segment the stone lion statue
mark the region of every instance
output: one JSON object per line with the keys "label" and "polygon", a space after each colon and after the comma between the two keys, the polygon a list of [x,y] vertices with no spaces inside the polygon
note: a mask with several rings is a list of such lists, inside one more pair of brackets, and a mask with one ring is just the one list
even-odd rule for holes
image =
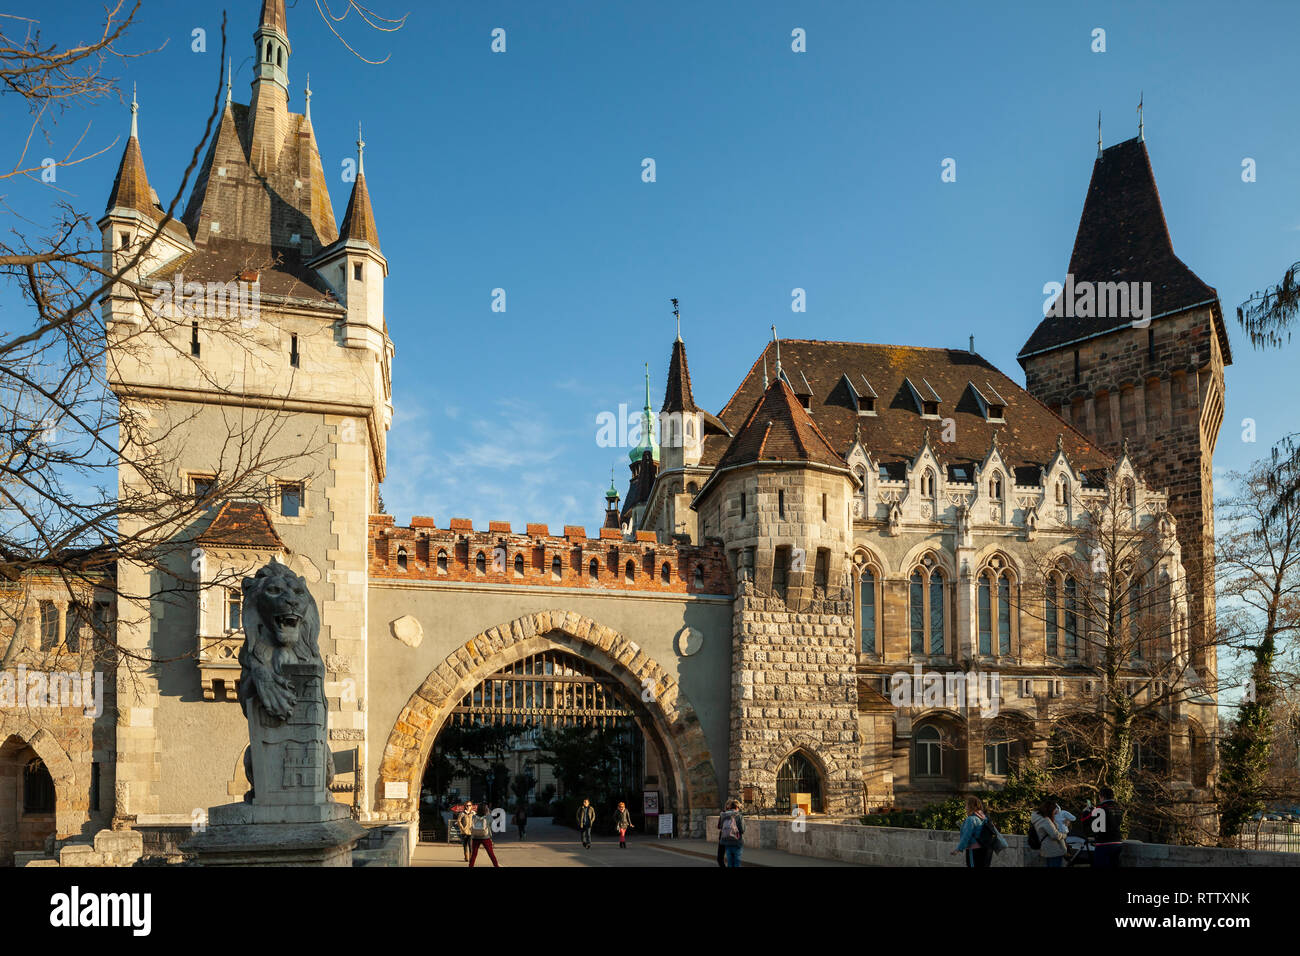
{"label": "stone lion statue", "polygon": [[242,582],[243,595],[242,618],[245,640],[238,657],[241,669],[238,697],[243,712],[247,717],[249,700],[257,699],[270,719],[284,721],[290,717],[296,704],[292,682],[281,673],[286,664],[319,662],[320,618],[316,603],[303,578],[275,559]]}

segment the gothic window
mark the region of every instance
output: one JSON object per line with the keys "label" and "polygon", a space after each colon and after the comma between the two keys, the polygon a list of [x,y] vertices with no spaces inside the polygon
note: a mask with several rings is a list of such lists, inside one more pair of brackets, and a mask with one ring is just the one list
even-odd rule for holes
{"label": "gothic window", "polygon": [[1079,625],[1077,584],[1072,575],[1066,575],[1064,584],[1065,600],[1064,616],[1065,650],[1065,657],[1078,657],[1078,637]]}
{"label": "gothic window", "polygon": [[39,758],[34,758],[25,765],[23,776],[23,810],[25,814],[45,814],[54,813],[56,797],[54,783],[48,770]]}
{"label": "gothic window", "polygon": [[481,575],[486,573],[486,560],[484,552],[480,551],[476,553],[475,564],[476,573]]}
{"label": "gothic window", "polygon": [[943,655],[946,650],[945,635],[946,623],[945,580],[932,555],[927,555],[910,576],[909,603],[910,645],[912,655]]}
{"label": "gothic window", "polygon": [[447,555],[445,549],[439,549],[436,563],[438,574],[447,574]]}
{"label": "gothic window", "polygon": [[551,566],[551,572],[553,580],[559,581],[562,577],[562,563],[559,555],[554,555]]}
{"label": "gothic window", "polygon": [[858,614],[861,652],[875,655],[877,647],[877,632],[878,628],[877,611],[879,604],[877,597],[877,579],[874,570],[869,566],[864,566],[860,571],[858,592],[859,600]]}
{"label": "gothic window", "polygon": [[669,563],[665,562],[661,568],[661,582],[665,585],[670,584],[671,570]]}
{"label": "gothic window", "polygon": [[633,560],[628,560],[625,567],[625,580],[630,583],[634,581],[635,575],[635,564]]}
{"label": "gothic window", "polygon": [[1134,660],[1142,659],[1143,618],[1144,610],[1142,581],[1140,576],[1135,575],[1130,579],[1129,596],[1129,623],[1130,657]]}
{"label": "gothic window", "polygon": [[40,650],[52,650],[58,646],[58,611],[54,603],[50,601],[40,601],[39,605],[40,627]]}
{"label": "gothic window", "polygon": [[939,729],[932,725],[924,725],[916,730],[914,737],[915,776],[920,777],[942,777],[942,738]]}
{"label": "gothic window", "polygon": [[933,498],[935,495],[935,476],[932,469],[927,468],[921,477],[920,490],[921,496],[925,498]]}
{"label": "gothic window", "polygon": [[990,479],[989,488],[989,494],[992,501],[1001,501],[1003,496],[1002,475],[996,474]]}
{"label": "gothic window", "polygon": [[1052,657],[1059,656],[1059,642],[1060,626],[1058,618],[1058,607],[1057,576],[1053,573],[1049,573],[1047,578],[1045,604],[1046,646],[1046,654]]}
{"label": "gothic window", "polygon": [[1056,503],[1059,505],[1065,505],[1068,497],[1068,485],[1066,479],[1063,477],[1057,480],[1056,489]]}
{"label": "gothic window", "polygon": [[599,564],[596,558],[592,558],[589,565],[589,574],[592,579],[598,579],[599,575]]}
{"label": "gothic window", "polygon": [[525,564],[523,555],[520,553],[515,555],[514,563],[514,577],[524,577],[524,572]]}
{"label": "gothic window", "polygon": [[239,590],[234,588],[228,588],[226,594],[226,626],[228,631],[238,631],[242,626],[242,598]]}
{"label": "gothic window", "polygon": [[85,631],[88,620],[88,610],[85,605],[78,603],[73,603],[68,606],[65,623],[64,642],[68,652],[80,652],[82,643],[82,636]]}
{"label": "gothic window", "polygon": [[269,63],[272,59],[272,43],[268,40],[266,44],[264,60]]}
{"label": "gothic window", "polygon": [[686,423],[686,434],[688,438],[694,438],[695,432],[693,417],[688,417]]}
{"label": "gothic window", "polygon": [[704,587],[704,577],[701,567],[697,566],[694,571],[693,578],[693,586],[696,591],[702,591]]}
{"label": "gothic window", "polygon": [[277,48],[276,52],[276,56],[277,66],[283,67],[283,49]]}
{"label": "gothic window", "polygon": [[1130,479],[1124,479],[1122,486],[1121,493],[1123,506],[1131,509],[1135,504],[1135,490],[1133,481]]}
{"label": "gothic window", "polygon": [[1011,582],[1009,570],[1003,566],[1000,558],[994,558],[980,576],[978,590],[978,631],[979,653],[983,655],[997,654],[1003,656],[1010,655],[1012,646],[1011,627]]}
{"label": "gothic window", "polygon": [[405,547],[400,547],[397,549],[396,560],[398,570],[405,572],[408,567],[408,554]]}

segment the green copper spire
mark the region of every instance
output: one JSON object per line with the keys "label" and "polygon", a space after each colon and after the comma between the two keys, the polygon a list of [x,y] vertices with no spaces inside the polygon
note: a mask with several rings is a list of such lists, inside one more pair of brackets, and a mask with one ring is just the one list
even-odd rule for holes
{"label": "green copper spire", "polygon": [[614,469],[611,465],[611,484],[605,496],[608,502],[617,501],[620,496],[615,484],[614,473]]}
{"label": "green copper spire", "polygon": [[637,445],[629,453],[629,459],[634,462],[640,461],[647,448],[651,451],[653,460],[658,463],[660,459],[660,451],[655,428],[655,419],[650,400],[650,389],[648,363],[645,364],[645,404],[643,408],[641,419],[641,436]]}

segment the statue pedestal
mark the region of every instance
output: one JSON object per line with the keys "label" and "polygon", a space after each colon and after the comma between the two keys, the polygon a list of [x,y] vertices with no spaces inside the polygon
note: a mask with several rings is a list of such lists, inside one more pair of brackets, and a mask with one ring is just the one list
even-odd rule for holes
{"label": "statue pedestal", "polygon": [[352,847],[366,832],[365,827],[353,820],[347,806],[332,802],[318,805],[261,806],[248,803],[234,803],[211,808],[207,828],[194,836],[184,847],[196,854],[197,862],[205,866],[352,866]]}

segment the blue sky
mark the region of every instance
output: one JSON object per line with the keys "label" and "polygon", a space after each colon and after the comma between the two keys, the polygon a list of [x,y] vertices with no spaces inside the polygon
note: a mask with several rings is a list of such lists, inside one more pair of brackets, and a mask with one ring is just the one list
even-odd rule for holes
{"label": "blue sky", "polygon": [[[1177,254],[1221,295],[1234,350],[1216,470],[1245,467],[1296,426],[1295,352],[1255,353],[1236,328],[1235,307],[1300,257],[1300,127],[1294,121],[1294,35],[1300,10],[1288,3],[1098,3],[1083,5],[988,3],[416,3],[403,31],[377,35],[352,15],[338,29],[364,54],[391,58],[375,67],[350,56],[306,0],[288,10],[292,109],[301,112],[306,73],[311,72],[313,120],[339,219],[349,194],[340,174],[364,120],[367,177],[390,273],[385,311],[397,351],[386,507],[403,524],[414,514],[491,521],[598,524],[611,465],[625,488],[627,451],[597,446],[597,415],[642,405],[644,362],[650,362],[652,403],[659,408],[674,329],[668,298],[679,297],[697,401],[718,411],[777,326],[781,336],[963,347],[974,333],[977,350],[1022,382],[1015,355],[1041,315],[1044,283],[1063,279],[1095,154],[1098,108],[1107,145],[1135,135],[1138,92],[1145,96],[1146,137]],[[217,88],[219,6],[147,3],[125,49],[163,48],[116,71],[139,85],[141,142],[151,182],[166,201],[175,189]],[[126,135],[126,106],[109,102],[62,116],[48,153],[60,156],[83,131],[92,151]],[[98,215],[120,156],[121,142],[97,159],[60,172],[58,185]],[[257,0],[229,5],[236,100],[247,102]],[[49,40],[88,39],[102,7],[78,0],[61,4],[42,24]],[[7,185],[10,206],[40,222],[59,195],[35,181]],[[373,0],[378,13],[402,14],[410,0]],[[807,312],[791,312],[791,289],[806,289]],[[940,182],[942,160],[956,159],[957,182]],[[207,29],[207,53],[191,51],[193,29]],[[806,30],[807,53],[791,52],[792,29]],[[1241,420],[1257,421],[1257,443],[1242,442]],[[506,29],[506,53],[491,53],[491,32]],[[1257,182],[1242,183],[1243,158],[1257,161]],[[657,182],[642,182],[642,159],[654,158]],[[506,313],[490,311],[495,288],[506,290]],[[1106,53],[1090,51],[1096,27],[1106,30]],[[6,328],[15,320],[12,299],[0,298]],[[2,98],[9,128],[22,120]]]}

